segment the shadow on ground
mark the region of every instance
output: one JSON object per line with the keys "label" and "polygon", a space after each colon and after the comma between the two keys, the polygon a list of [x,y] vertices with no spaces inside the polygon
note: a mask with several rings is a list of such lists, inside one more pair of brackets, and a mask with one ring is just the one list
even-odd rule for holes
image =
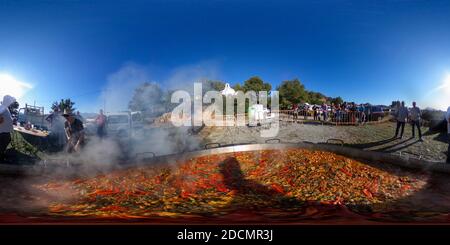
{"label": "shadow on ground", "polygon": [[1,164],[21,165],[32,165],[36,163],[39,159],[30,155],[28,155],[13,148],[8,148],[5,154],[5,157],[6,155],[5,161],[0,163]]}

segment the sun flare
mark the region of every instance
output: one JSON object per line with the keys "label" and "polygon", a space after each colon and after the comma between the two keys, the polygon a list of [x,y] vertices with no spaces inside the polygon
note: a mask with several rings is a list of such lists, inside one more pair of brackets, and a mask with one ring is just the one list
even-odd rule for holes
{"label": "sun flare", "polygon": [[6,73],[0,73],[0,96],[9,95],[13,96],[17,98],[21,98],[26,92],[32,88],[31,84],[20,81],[11,75]]}
{"label": "sun flare", "polygon": [[447,74],[447,75],[443,82],[441,86],[440,86],[441,88],[444,92],[444,94],[450,96],[450,74]]}

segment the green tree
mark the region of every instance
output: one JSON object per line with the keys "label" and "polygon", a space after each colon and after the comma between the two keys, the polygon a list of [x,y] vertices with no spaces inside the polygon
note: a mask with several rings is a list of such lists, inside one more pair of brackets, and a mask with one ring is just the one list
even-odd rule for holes
{"label": "green tree", "polygon": [[61,99],[60,102],[54,101],[51,107],[51,108],[53,111],[58,110],[62,112],[63,112],[66,110],[70,111],[71,112],[75,111],[76,108],[74,107],[75,103],[76,102],[71,101],[71,99],[69,98],[67,99]]}
{"label": "green tree", "polygon": [[318,92],[309,91],[308,94],[309,103],[314,104],[322,104],[326,98],[324,95]]}
{"label": "green tree", "polygon": [[[202,91],[203,97],[209,91],[222,91],[225,87],[225,83],[221,81],[213,80],[202,81]],[[224,101],[225,101],[225,96],[224,99],[223,97]]]}
{"label": "green tree", "polygon": [[331,103],[332,103],[336,104],[334,105],[341,104],[344,102],[342,98],[339,96],[338,97],[332,98]]}
{"label": "green tree", "polygon": [[232,87],[235,91],[244,91],[244,88],[238,83],[236,84]]}
{"label": "green tree", "polygon": [[225,87],[225,83],[221,81],[213,80],[207,80],[202,83],[202,87],[204,92],[211,91],[211,90],[220,91],[224,89]]}
{"label": "green tree", "polygon": [[293,79],[295,80],[291,80],[283,81],[280,86],[278,86],[277,90],[279,91],[280,101],[280,107],[283,108],[287,108],[289,105],[296,104],[303,102],[307,102],[309,98],[308,93],[305,89],[304,85],[297,79]]}
{"label": "green tree", "polygon": [[258,94],[259,91],[266,91],[270,92],[271,90],[271,84],[269,83],[264,82],[262,79],[257,76],[253,76],[244,82],[243,88],[244,92],[250,91],[254,91]]}
{"label": "green tree", "polygon": [[141,111],[145,117],[151,117],[159,115],[166,111],[166,100],[170,99],[157,83],[152,83],[146,82],[136,88],[133,96],[128,105],[128,108],[132,111]]}
{"label": "green tree", "polygon": [[[272,88],[270,83],[267,83],[257,76],[254,76],[245,81],[243,87],[242,85],[243,91],[244,93],[250,91],[254,91],[256,94],[256,99],[258,103],[260,102],[259,99],[259,92],[262,91],[267,91],[268,95],[270,94],[271,88]],[[248,103],[248,102],[246,102],[246,109],[247,111]]]}

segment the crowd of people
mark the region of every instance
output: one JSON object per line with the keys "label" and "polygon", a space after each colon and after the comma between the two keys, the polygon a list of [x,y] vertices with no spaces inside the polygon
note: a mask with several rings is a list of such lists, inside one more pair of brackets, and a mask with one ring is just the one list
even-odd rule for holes
{"label": "crowd of people", "polygon": [[293,114],[293,119],[297,119],[302,116],[304,120],[308,120],[311,116],[314,121],[330,121],[338,123],[345,123],[354,124],[358,123],[363,124],[370,120],[376,120],[383,117],[384,113],[379,107],[378,110],[374,110],[374,107],[367,104],[357,104],[353,102],[345,102],[341,104],[340,103],[336,104],[333,103],[329,104],[324,103],[321,105],[313,105],[305,104],[301,105],[295,104],[290,108]]}
{"label": "crowd of people", "polygon": [[[316,105],[302,104],[304,105],[293,104],[291,108],[289,108],[292,113],[294,119],[298,119],[302,116],[305,121],[312,117],[316,121],[332,121],[338,123],[345,123],[354,124],[358,123],[363,124],[368,121],[377,120],[384,115],[383,110],[367,104],[357,104],[353,102],[349,103],[345,102],[341,104],[336,104],[332,103],[329,105],[325,103],[321,105]],[[405,105],[404,101],[397,101],[394,106],[392,113],[397,124],[394,138],[402,139],[404,134],[404,130],[407,123],[411,125],[412,138],[416,138],[416,130],[421,143],[423,140],[421,128],[422,122],[422,113],[416,102],[412,102],[412,107],[408,109]],[[450,107],[448,107],[446,114],[448,140],[449,144],[447,154],[447,163],[450,163]]]}

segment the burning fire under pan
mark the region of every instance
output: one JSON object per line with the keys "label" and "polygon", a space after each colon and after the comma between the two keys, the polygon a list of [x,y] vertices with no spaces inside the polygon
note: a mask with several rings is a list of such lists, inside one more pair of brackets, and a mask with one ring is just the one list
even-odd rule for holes
{"label": "burning fire under pan", "polygon": [[297,144],[251,144],[220,147],[173,155],[154,157],[106,170],[78,171],[77,167],[38,166],[12,170],[2,169],[0,197],[2,204],[0,208],[0,223],[57,223],[61,222],[82,223],[178,223],[182,224],[197,223],[288,223],[292,224],[307,223],[443,223],[450,222],[450,187],[447,170],[443,165],[400,156],[364,151],[337,145],[301,143]]}

